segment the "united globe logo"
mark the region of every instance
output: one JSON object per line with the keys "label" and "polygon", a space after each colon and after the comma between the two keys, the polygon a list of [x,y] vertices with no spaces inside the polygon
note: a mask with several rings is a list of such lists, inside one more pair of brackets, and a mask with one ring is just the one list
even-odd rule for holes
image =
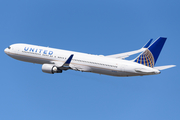
{"label": "united globe logo", "polygon": [[146,66],[153,67],[154,67],[154,58],[152,53],[147,49],[148,50],[144,51],[139,57],[138,55],[138,58],[134,61],[140,64],[142,64]]}

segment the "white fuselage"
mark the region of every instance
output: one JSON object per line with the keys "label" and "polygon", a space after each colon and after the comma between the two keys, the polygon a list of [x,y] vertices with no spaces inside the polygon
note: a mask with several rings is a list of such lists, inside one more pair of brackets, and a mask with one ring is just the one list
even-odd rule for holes
{"label": "white fuselage", "polygon": [[15,59],[27,62],[35,63],[40,64],[51,64],[54,62],[65,62],[72,53],[74,55],[69,66],[70,66],[71,69],[86,72],[90,72],[114,76],[139,76],[148,75],[159,74],[160,72],[159,70],[139,64],[135,62],[126,60],[112,58],[104,56],[94,55],[77,52],[64,50],[45,47],[33,45],[25,44],[14,44],[4,50],[6,54]]}

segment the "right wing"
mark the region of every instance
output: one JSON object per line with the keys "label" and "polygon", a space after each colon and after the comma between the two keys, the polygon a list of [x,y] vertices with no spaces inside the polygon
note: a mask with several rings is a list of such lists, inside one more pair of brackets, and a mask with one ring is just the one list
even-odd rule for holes
{"label": "right wing", "polygon": [[106,56],[107,57],[115,58],[120,59],[124,59],[132,55],[145,51],[150,45],[153,39],[150,39],[141,49],[133,51],[123,53],[110,55]]}
{"label": "right wing", "polygon": [[145,51],[147,48],[141,48],[141,49],[133,51],[123,53],[111,55],[105,56],[108,57],[119,59],[124,59],[132,55]]}

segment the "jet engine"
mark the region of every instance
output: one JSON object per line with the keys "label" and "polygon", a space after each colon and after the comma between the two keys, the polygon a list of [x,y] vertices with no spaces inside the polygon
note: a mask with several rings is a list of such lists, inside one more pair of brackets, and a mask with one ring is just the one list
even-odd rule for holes
{"label": "jet engine", "polygon": [[43,72],[52,74],[57,73],[62,73],[62,70],[57,67],[53,64],[43,64],[42,66],[42,70]]}

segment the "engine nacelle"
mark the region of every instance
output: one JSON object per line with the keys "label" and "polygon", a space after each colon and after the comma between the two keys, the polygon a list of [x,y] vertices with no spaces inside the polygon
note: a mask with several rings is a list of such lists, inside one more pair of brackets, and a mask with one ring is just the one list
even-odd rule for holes
{"label": "engine nacelle", "polygon": [[57,73],[62,73],[62,70],[58,68],[53,64],[43,64],[42,66],[42,70],[43,72],[52,74]]}

